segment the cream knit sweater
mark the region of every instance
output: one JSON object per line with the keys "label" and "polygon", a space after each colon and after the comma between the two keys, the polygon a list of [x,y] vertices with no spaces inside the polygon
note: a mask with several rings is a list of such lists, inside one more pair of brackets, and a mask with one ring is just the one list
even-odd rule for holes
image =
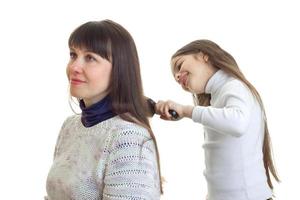
{"label": "cream knit sweater", "polygon": [[48,196],[45,199],[54,200],[128,200],[156,200],[160,199],[160,185],[155,147],[147,130],[139,125],[125,121],[118,116],[114,117],[88,128],[84,127],[80,120],[80,115],[74,115],[65,121],[59,135],[56,146],[53,164],[48,175],[46,188]]}

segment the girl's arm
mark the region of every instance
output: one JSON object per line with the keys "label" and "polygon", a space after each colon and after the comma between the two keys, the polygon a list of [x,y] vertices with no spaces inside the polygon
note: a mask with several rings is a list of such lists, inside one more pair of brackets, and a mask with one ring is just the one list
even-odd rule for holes
{"label": "girl's arm", "polygon": [[238,84],[229,84],[223,91],[219,96],[218,102],[220,101],[221,106],[217,107],[209,106],[210,107],[197,106],[193,109],[192,116],[193,121],[200,123],[221,133],[228,134],[233,136],[238,137],[242,136],[250,124],[250,120],[252,112],[254,108],[254,98],[250,91],[242,85]]}
{"label": "girl's arm", "polygon": [[167,102],[159,101],[157,104],[157,112],[161,114],[161,118],[167,120],[171,120],[171,117],[166,110],[173,109],[178,113],[180,118],[187,117],[193,119],[193,121],[203,124],[203,125],[216,130],[221,133],[228,134],[236,137],[240,137],[245,131],[248,127],[250,120],[252,111],[254,108],[254,98],[250,91],[243,85],[236,82],[231,83],[233,84],[228,84],[220,93],[217,100],[221,106],[216,107],[210,106],[209,107],[199,106],[182,105],[171,101],[165,101]]}

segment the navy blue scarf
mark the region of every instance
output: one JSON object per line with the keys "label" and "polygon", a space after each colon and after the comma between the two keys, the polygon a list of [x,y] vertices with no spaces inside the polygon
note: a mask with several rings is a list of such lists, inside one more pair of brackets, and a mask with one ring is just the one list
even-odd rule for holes
{"label": "navy blue scarf", "polygon": [[84,126],[87,127],[91,127],[101,122],[116,116],[116,115],[112,110],[111,99],[108,97],[110,96],[107,96],[98,102],[88,107],[86,107],[83,100],[80,100],[80,107],[82,111],[81,117],[81,121]]}

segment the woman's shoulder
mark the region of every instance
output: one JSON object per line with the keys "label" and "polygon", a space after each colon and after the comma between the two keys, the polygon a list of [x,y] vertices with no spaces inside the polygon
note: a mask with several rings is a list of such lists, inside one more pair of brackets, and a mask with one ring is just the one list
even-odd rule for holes
{"label": "woman's shoulder", "polygon": [[147,149],[147,151],[143,151],[143,154],[147,153],[152,155],[156,150],[155,149],[154,141],[149,132],[148,129],[136,123],[127,121],[118,116],[113,119],[114,121],[114,125],[110,131],[110,133],[107,139],[107,146],[108,152],[114,154],[118,152],[123,152],[125,154],[130,154],[135,153],[139,154],[140,150],[145,149]]}
{"label": "woman's shoulder", "polygon": [[79,120],[80,120],[80,115],[76,114],[72,115],[71,115],[66,118],[63,123],[62,128],[63,128],[72,124],[73,124]]}
{"label": "woman's shoulder", "polygon": [[146,128],[139,124],[132,122],[126,121],[128,120],[123,119],[119,116],[118,116],[114,118],[114,124],[113,128],[114,136],[117,137],[128,137],[143,138],[150,139],[150,135],[148,130]]}

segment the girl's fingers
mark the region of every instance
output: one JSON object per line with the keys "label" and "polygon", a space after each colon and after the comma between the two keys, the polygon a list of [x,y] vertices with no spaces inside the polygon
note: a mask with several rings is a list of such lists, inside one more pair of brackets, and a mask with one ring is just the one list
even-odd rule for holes
{"label": "girl's fingers", "polygon": [[165,102],[163,101],[158,101],[156,105],[156,109],[159,115],[160,113],[160,115],[164,114]]}
{"label": "girl's fingers", "polygon": [[156,110],[157,114],[159,114],[161,119],[167,120],[171,120],[171,116],[168,112],[169,109],[168,102],[164,101],[158,101],[156,104]]}
{"label": "girl's fingers", "polygon": [[169,111],[170,108],[167,102],[164,107],[164,110],[163,111],[165,116],[169,118],[171,118],[171,114],[170,116]]}
{"label": "girl's fingers", "polygon": [[159,114],[161,119],[168,120],[175,120],[171,117],[173,116],[168,112],[171,110],[173,110],[179,114],[177,110],[177,104],[174,102],[170,100],[166,101],[158,101],[156,104],[156,113]]}
{"label": "girl's fingers", "polygon": [[160,115],[160,118],[164,120],[171,120],[166,117],[162,115]]}

